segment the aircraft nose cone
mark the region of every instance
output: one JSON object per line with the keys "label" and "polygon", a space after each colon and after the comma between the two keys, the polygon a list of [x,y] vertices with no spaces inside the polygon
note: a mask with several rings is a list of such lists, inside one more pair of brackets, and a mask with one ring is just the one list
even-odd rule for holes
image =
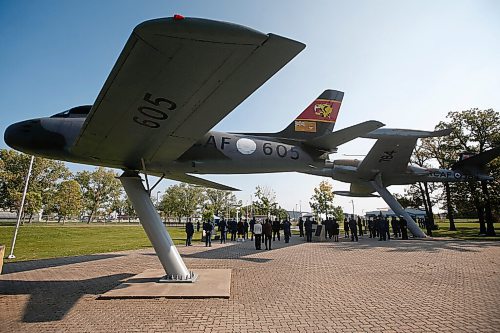
{"label": "aircraft nose cone", "polygon": [[7,128],[4,133],[4,140],[6,144],[12,148],[16,149],[16,145],[19,129],[18,131],[19,126],[17,123],[9,126]]}
{"label": "aircraft nose cone", "polygon": [[36,128],[39,127],[39,120],[29,120],[21,122],[8,126],[4,133],[4,140],[7,145],[17,150],[23,151],[26,145],[28,138],[33,131],[36,131]]}

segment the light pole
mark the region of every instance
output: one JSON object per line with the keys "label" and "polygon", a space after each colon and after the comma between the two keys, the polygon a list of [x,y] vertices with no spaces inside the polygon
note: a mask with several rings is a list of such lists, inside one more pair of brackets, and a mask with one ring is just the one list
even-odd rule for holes
{"label": "light pole", "polygon": [[354,219],[354,202],[352,198],[350,201],[352,204],[352,213]]}
{"label": "light pole", "polygon": [[11,250],[9,256],[6,258],[11,259],[15,259],[14,250],[15,245],[19,228],[20,224],[20,221],[23,211],[26,195],[31,174],[32,168],[34,161],[34,157],[32,154],[31,158],[28,171],[26,178],[25,185],[19,210],[18,217],[14,234],[11,245]]}

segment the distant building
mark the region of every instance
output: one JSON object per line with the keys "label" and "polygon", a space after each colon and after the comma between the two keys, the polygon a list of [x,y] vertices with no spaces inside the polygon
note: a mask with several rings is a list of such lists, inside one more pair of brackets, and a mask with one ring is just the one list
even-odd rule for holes
{"label": "distant building", "polygon": [[[389,216],[387,217],[398,216],[390,209],[379,209],[381,210],[369,211],[364,214],[366,218],[374,217],[378,216],[382,213],[382,216]],[[425,210],[418,209],[412,208],[406,208],[405,210],[410,216],[418,218],[424,218],[426,214]]]}
{"label": "distant building", "polygon": [[291,220],[292,221],[298,221],[298,220],[301,216],[304,218],[307,216],[313,216],[313,214],[309,212],[290,211],[288,211],[286,212]]}
{"label": "distant building", "polygon": [[0,212],[0,220],[16,220],[17,218],[17,212],[1,211]]}

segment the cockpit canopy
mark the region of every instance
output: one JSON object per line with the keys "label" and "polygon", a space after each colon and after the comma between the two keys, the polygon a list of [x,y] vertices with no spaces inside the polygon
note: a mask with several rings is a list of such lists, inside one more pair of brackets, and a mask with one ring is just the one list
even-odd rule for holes
{"label": "cockpit canopy", "polygon": [[86,118],[86,117],[89,113],[91,109],[92,105],[85,105],[81,106],[75,107],[63,112],[55,114],[49,118]]}

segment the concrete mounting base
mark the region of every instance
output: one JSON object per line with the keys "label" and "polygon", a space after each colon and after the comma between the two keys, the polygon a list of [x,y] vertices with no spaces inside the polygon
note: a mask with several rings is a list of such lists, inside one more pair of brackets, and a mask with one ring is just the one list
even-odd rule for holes
{"label": "concrete mounting base", "polygon": [[144,272],[130,278],[113,289],[99,296],[99,299],[138,298],[230,298],[231,274],[231,269],[197,269],[193,271],[198,277],[196,283],[163,283],[158,281],[166,274],[163,269],[149,269]]}

